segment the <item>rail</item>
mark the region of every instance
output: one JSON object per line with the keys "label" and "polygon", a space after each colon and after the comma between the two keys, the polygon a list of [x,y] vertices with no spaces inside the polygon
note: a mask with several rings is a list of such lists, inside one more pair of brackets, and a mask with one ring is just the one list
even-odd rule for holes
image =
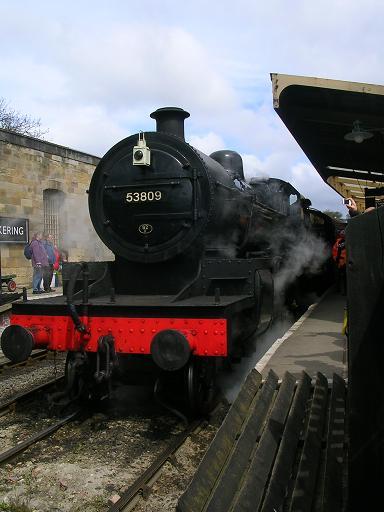
{"label": "rail", "polygon": [[8,460],[19,454],[25,450],[30,446],[54,433],[63,426],[68,423],[76,417],[79,413],[79,411],[75,411],[75,412],[71,414],[63,419],[37,433],[23,441],[19,443],[13,447],[1,453],[0,454],[0,464]]}
{"label": "rail", "polygon": [[45,349],[38,349],[33,351],[29,357],[26,360],[15,363],[12,363],[9,359],[5,358],[0,359],[0,373],[5,369],[9,369],[19,367],[26,366],[30,364],[35,361],[39,361],[48,357],[49,351]]}
{"label": "rail", "polygon": [[6,409],[11,408],[13,405],[22,400],[29,397],[35,393],[44,390],[49,387],[60,382],[64,381],[65,377],[61,376],[62,377],[55,378],[50,380],[45,383],[41,384],[30,389],[28,391],[17,394],[11,398],[3,402],[0,402],[0,413]]}
{"label": "rail", "polygon": [[182,432],[176,436],[166,448],[137,480],[125,491],[124,491],[119,500],[108,509],[108,512],[119,512],[123,510],[132,510],[139,500],[141,496],[145,496],[149,489],[151,484],[155,481],[160,472],[162,467],[168,460],[172,459],[172,457],[190,435],[200,427],[204,420],[202,419],[198,419],[193,422]]}

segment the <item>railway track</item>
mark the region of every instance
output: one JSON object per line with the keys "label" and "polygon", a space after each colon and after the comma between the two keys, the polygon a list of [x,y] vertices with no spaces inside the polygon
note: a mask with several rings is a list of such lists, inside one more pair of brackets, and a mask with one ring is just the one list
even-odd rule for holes
{"label": "railway track", "polygon": [[59,429],[77,417],[80,411],[75,411],[75,412],[60,420],[46,428],[36,433],[25,440],[16,444],[16,445],[0,454],[0,464],[11,459],[15,456],[21,453],[29,447],[39,441],[51,435]]}
{"label": "railway track", "polygon": [[[79,414],[80,410],[78,410],[58,421],[48,427],[36,433],[12,447],[0,453],[0,464],[11,459],[15,456],[21,453],[33,444],[47,437],[72,420]],[[25,392],[20,393],[9,399],[3,402],[0,402],[0,416],[3,416],[15,409],[16,404],[26,399],[30,398],[38,392],[46,390],[55,385],[64,381],[64,376],[55,378],[43,384],[37,386]]]}
{"label": "railway track", "polygon": [[125,512],[133,510],[140,501],[148,496],[151,491],[151,487],[159,477],[164,464],[169,461],[175,463],[175,454],[188,438],[191,434],[196,433],[200,430],[205,420],[199,419],[189,424],[185,430],[177,435],[161,453],[155,460],[134,483],[125,490],[120,497],[120,499],[109,508],[107,512]]}
{"label": "railway track", "polygon": [[64,376],[52,379],[43,384],[36,386],[25,392],[19,393],[14,396],[6,401],[0,402],[0,416],[2,416],[13,409],[17,403],[25,399],[30,397],[36,393],[45,390],[54,385],[63,382]]}
{"label": "railway track", "polygon": [[[145,497],[150,495],[150,499],[162,499],[163,493],[175,493],[177,497],[183,490],[186,473],[190,474],[199,459],[200,451],[216,429],[218,417],[207,425],[203,420],[195,421],[186,428],[171,415],[162,416],[158,422],[158,413],[147,414],[154,403],[123,406],[125,398],[117,397],[118,404],[88,411],[82,410],[59,420],[37,412],[35,403],[29,404],[25,412],[19,405],[13,415],[2,419],[3,433],[0,437],[2,448],[0,455],[0,481],[5,482],[2,491],[10,500],[18,488],[23,495],[34,495],[33,506],[40,510],[47,512],[55,506],[58,510],[67,498],[63,490],[69,489],[78,510],[86,509],[107,511],[113,499],[120,498],[111,510],[142,510],[146,506]],[[169,487],[169,472],[178,474],[173,488]],[[0,404],[0,407],[13,407],[11,402]],[[194,458],[194,463],[187,462],[191,453]]]}
{"label": "railway track", "polygon": [[28,366],[38,361],[45,359],[49,356],[49,351],[44,349],[37,349],[32,352],[29,358],[24,361],[17,363],[13,363],[8,359],[4,357],[0,357],[0,373],[5,370],[15,368]]}

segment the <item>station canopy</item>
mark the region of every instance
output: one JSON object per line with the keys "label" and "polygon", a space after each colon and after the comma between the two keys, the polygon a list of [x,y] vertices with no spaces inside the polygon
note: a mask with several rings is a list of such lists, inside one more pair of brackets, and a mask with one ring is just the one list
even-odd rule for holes
{"label": "station canopy", "polygon": [[374,204],[375,200],[384,198],[384,86],[317,78],[277,74],[271,74],[273,93],[274,108],[300,146],[325,182],[344,197],[354,197],[359,210]]}

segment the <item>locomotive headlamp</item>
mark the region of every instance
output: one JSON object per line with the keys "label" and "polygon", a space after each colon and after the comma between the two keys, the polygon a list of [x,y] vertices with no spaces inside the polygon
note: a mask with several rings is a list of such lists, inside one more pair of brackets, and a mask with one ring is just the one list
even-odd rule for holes
{"label": "locomotive headlamp", "polygon": [[146,144],[144,133],[140,131],[137,145],[133,149],[133,165],[150,166],[150,156],[151,156],[149,147]]}
{"label": "locomotive headlamp", "polygon": [[181,369],[188,362],[191,352],[190,346],[185,336],[178,331],[169,329],[161,331],[155,335],[151,343],[151,354],[154,361],[162,370],[173,371]]}

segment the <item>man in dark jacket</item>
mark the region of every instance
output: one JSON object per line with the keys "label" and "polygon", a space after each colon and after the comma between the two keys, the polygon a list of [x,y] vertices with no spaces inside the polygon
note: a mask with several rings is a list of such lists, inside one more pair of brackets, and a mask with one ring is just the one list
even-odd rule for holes
{"label": "man in dark jacket", "polygon": [[43,268],[48,266],[48,257],[41,240],[43,235],[40,233],[35,233],[32,240],[30,246],[32,253],[31,262],[32,260],[33,274],[33,294],[38,294],[43,292],[40,288],[40,284],[42,280],[43,276]]}
{"label": "man in dark jacket", "polygon": [[334,245],[332,249],[332,257],[335,263],[336,273],[336,286],[337,290],[341,292],[342,296],[346,294],[346,258],[345,235],[345,231],[341,230]]}
{"label": "man in dark jacket", "polygon": [[47,266],[43,268],[43,281],[44,291],[49,292],[56,291],[51,288],[51,284],[53,275],[53,266],[55,262],[56,258],[54,248],[53,239],[52,235],[48,234],[44,234],[42,242],[48,258],[48,262]]}

